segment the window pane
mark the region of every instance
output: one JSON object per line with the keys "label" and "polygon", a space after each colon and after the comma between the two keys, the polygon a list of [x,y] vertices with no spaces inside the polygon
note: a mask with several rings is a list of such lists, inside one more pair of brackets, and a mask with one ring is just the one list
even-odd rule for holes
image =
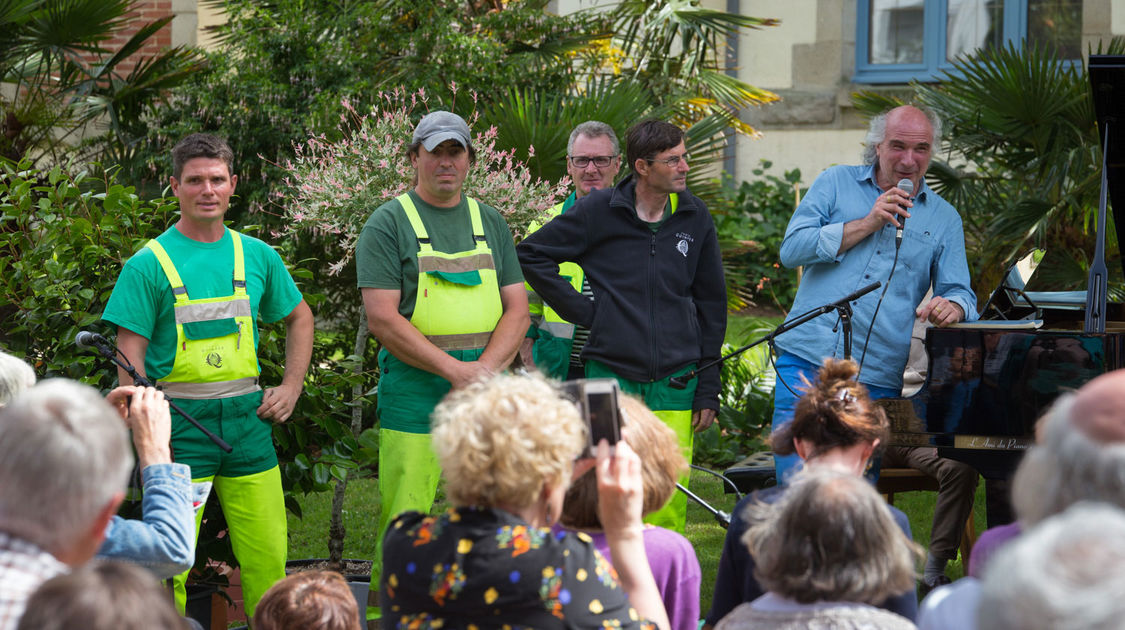
{"label": "window pane", "polygon": [[1081,59],[1082,0],[1028,0],[1028,30],[1027,39],[1029,44],[1037,44],[1048,47],[1055,47],[1062,59]]}
{"label": "window pane", "polygon": [[946,60],[952,61],[960,57],[968,56],[980,49],[1000,46],[1003,42],[1003,20],[1004,0],[948,0],[947,11],[947,23]]}
{"label": "window pane", "polygon": [[870,49],[869,62],[873,64],[923,63],[924,20],[923,0],[871,0],[870,37]]}

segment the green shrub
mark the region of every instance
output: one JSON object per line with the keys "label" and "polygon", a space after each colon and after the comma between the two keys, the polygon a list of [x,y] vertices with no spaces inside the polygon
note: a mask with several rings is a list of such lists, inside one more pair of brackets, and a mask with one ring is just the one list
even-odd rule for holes
{"label": "green shrub", "polygon": [[767,173],[772,164],[764,159],[760,167],[753,170],[755,179],[742,182],[738,188],[723,186],[723,203],[714,213],[716,227],[723,250],[728,280],[734,285],[736,296],[734,307],[742,307],[749,303],[772,306],[785,311],[792,302],[796,292],[797,280],[796,271],[780,267],[779,250],[790,218],[795,210],[797,194],[803,192],[800,187],[801,175],[798,169],[788,171],[781,177]]}
{"label": "green shrub", "polygon": [[[695,437],[693,458],[694,463],[714,468],[724,468],[756,452],[769,449],[766,443],[772,418],[774,373],[768,354],[768,349],[763,343],[723,363],[721,374],[720,408],[716,423]],[[774,324],[767,320],[754,318],[741,325],[740,336],[747,342],[754,341],[771,331]],[[721,348],[724,356],[740,348],[727,343]]]}
{"label": "green shrub", "polygon": [[101,358],[77,348],[73,342],[78,331],[89,328],[106,333],[113,333],[98,322],[124,261],[142,244],[163,232],[176,218],[177,200],[169,199],[140,200],[133,188],[117,184],[112,173],[102,178],[88,177],[84,171],[72,176],[57,166],[49,171],[34,170],[26,160],[17,165],[0,164],[0,319],[0,348],[32,363],[39,378],[58,376],[82,380],[104,391],[116,382],[116,369]]}

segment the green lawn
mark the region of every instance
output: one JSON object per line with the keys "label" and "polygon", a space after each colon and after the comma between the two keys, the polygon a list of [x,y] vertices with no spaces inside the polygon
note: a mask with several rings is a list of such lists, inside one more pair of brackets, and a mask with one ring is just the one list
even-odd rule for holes
{"label": "green lawn", "polygon": [[[375,538],[379,508],[376,482],[370,478],[349,483],[344,510],[346,533],[345,558],[370,559],[374,558]],[[289,518],[289,558],[295,559],[327,556],[327,536],[331,495],[324,493],[304,497],[301,502],[305,518],[299,519],[291,514]],[[702,569],[702,594],[701,611],[705,612],[710,608],[711,595],[725,532],[705,509],[689,502],[687,536],[694,546]],[[896,495],[895,505],[909,516],[915,540],[924,545],[928,543],[936,492],[914,492]],[[720,481],[716,478],[693,470],[690,489],[716,508],[729,513],[736,503],[733,495],[723,494]],[[985,527],[983,482],[978,488],[974,514],[978,534]],[[950,564],[947,573],[954,580],[964,575],[960,559]]]}

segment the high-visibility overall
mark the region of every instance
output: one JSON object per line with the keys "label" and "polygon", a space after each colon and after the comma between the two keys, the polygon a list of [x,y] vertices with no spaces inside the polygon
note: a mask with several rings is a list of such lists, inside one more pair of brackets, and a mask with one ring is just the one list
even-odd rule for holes
{"label": "high-visibility overall", "polygon": [[[525,287],[528,293],[529,310],[534,326],[533,360],[537,368],[547,376],[560,380],[566,380],[574,341],[575,325],[566,321],[549,305],[543,302],[526,282]],[[559,275],[568,281],[575,290],[581,294],[584,278],[584,272],[578,264],[570,261],[559,264]],[[573,203],[573,195],[567,201],[556,205],[549,212],[551,219],[566,211]],[[527,229],[529,235],[542,226],[537,222],[532,222]]]}
{"label": "high-visibility overall", "polygon": [[171,286],[175,301],[174,310],[177,335],[176,353],[172,371],[156,383],[169,398],[202,399],[226,398],[259,391],[258,377],[260,373],[254,340],[254,326],[250,302],[246,289],[246,279],[242,244],[239,232],[230,230],[235,258],[232,296],[191,299],[167,252],[154,238],[144,246],[153,251]]}
{"label": "high-visibility overall", "polygon": [[[587,378],[616,378],[622,391],[638,397],[676,434],[679,445],[686,460],[692,462],[694,432],[692,426],[693,404],[697,379],[691,379],[686,388],[681,390],[673,388],[668,384],[671,378],[682,376],[695,368],[695,363],[687,366],[663,379],[648,383],[629,380],[621,377],[604,364],[595,360],[586,361],[585,370]],[[684,534],[686,529],[687,499],[685,494],[677,490],[660,509],[650,513],[643,519],[645,523],[662,527]],[[690,471],[676,480],[687,489],[690,479]]]}
{"label": "high-visibility overall", "polygon": [[[168,397],[193,401],[211,400],[225,410],[225,399],[261,391],[258,381],[260,370],[256,355],[253,315],[246,287],[245,265],[240,234],[230,229],[234,253],[234,267],[231,296],[191,299],[169,255],[155,239],[145,244],[155,255],[171,287],[175,299],[174,310],[177,335],[176,352],[171,373],[156,382]],[[267,470],[239,477],[201,477],[195,481],[214,479],[215,489],[228,523],[233,548],[241,566],[245,608],[251,616],[259,599],[272,584],[283,577],[287,551],[286,521],[279,468],[275,465]],[[186,573],[173,577],[176,602],[182,613],[186,601]],[[196,537],[199,529],[200,510],[197,515]]]}
{"label": "high-visibility overall", "polygon": [[[475,246],[472,250],[450,253],[435,251],[422,221],[409,193],[396,198],[403,208],[418,241],[418,288],[410,322],[432,343],[459,360],[470,361],[477,359],[485,348],[503,312],[494,258],[484,233],[479,204],[470,198],[468,203]],[[381,378],[378,387],[378,409],[380,424],[379,486],[382,506],[379,522],[379,540],[392,516],[408,510],[428,512],[432,506],[440,473],[439,464],[430,447],[429,417],[435,405],[451,388],[450,383],[439,376],[407,365],[385,350],[380,351]],[[381,567],[381,542],[376,547],[372,584],[377,585]]]}

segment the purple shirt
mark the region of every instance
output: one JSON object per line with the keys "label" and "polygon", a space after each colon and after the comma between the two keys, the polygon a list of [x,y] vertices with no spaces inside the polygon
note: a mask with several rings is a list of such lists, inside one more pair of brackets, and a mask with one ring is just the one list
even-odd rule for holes
{"label": "purple shirt", "polygon": [[971,550],[968,574],[973,577],[980,578],[988,561],[996,551],[1012,540],[1019,536],[1022,531],[1018,521],[1012,523],[991,528],[982,533]]}
{"label": "purple shirt", "polygon": [[[685,537],[671,530],[653,526],[646,526],[643,540],[648,561],[669,618],[672,630],[697,630],[699,621],[701,570],[692,545]],[[612,561],[608,543],[604,534],[599,532],[586,532],[593,540],[594,546],[607,559]],[[557,524],[554,531],[569,531]]]}

